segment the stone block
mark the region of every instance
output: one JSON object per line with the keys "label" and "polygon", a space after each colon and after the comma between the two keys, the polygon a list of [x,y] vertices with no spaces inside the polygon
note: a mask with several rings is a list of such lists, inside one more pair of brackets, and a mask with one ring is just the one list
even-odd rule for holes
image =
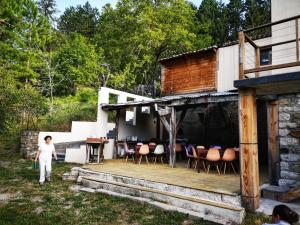
{"label": "stone block", "polygon": [[279,105],[288,105],[289,103],[289,99],[285,98],[281,98],[283,99],[279,99],[278,103],[279,101]]}
{"label": "stone block", "polygon": [[297,138],[289,137],[281,137],[280,140],[280,144],[281,148],[283,146],[291,146],[298,145],[298,140]]}
{"label": "stone block", "polygon": [[295,162],[300,161],[300,155],[298,154],[281,154],[280,157],[282,161],[291,162]]}
{"label": "stone block", "polygon": [[297,173],[289,171],[281,171],[281,172],[280,174],[281,178],[285,179],[296,180],[300,180],[300,173]]}
{"label": "stone block", "polygon": [[283,171],[288,171],[289,169],[289,163],[287,162],[280,162],[280,170]]}
{"label": "stone block", "polygon": [[296,180],[284,179],[279,179],[279,186],[284,187],[291,186],[295,184],[296,184]]}
{"label": "stone block", "polygon": [[287,129],[279,129],[279,135],[283,137],[284,136],[286,136],[291,132]]}
{"label": "stone block", "polygon": [[280,113],[279,116],[279,120],[282,121],[289,121],[291,116],[290,115],[289,113]]}

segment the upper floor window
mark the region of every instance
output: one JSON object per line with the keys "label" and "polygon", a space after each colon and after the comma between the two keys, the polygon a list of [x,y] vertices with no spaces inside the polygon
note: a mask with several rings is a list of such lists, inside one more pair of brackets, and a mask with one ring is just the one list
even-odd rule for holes
{"label": "upper floor window", "polygon": [[271,65],[272,63],[272,48],[264,48],[266,49],[261,49],[260,52],[260,66]]}

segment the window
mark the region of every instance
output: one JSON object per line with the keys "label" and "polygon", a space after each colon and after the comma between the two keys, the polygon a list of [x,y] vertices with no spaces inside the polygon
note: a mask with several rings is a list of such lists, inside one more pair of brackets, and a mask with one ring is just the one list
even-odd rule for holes
{"label": "window", "polygon": [[272,48],[264,48],[266,49],[261,49],[260,52],[260,66],[271,65],[272,63]]}

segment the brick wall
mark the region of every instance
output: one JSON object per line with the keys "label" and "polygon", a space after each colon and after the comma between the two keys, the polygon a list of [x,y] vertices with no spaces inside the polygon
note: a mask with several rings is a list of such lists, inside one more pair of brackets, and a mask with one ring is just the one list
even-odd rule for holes
{"label": "brick wall", "polygon": [[285,95],[279,96],[279,131],[280,153],[280,173],[279,186],[286,186],[291,187],[300,186],[300,135],[299,137],[300,129],[300,93],[296,94],[290,95]]}

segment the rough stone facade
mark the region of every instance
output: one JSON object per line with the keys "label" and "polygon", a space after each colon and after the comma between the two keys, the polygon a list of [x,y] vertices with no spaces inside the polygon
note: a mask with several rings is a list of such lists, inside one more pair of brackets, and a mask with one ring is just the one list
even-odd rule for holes
{"label": "rough stone facade", "polygon": [[283,186],[290,187],[300,186],[300,135],[299,137],[300,129],[300,93],[296,94],[290,95],[283,95],[279,97],[279,132],[280,154],[280,173],[279,186]]}
{"label": "rough stone facade", "polygon": [[20,152],[23,158],[30,158],[34,156],[35,155],[38,148],[38,138],[39,132],[37,131],[23,131],[21,135],[21,147]]}

